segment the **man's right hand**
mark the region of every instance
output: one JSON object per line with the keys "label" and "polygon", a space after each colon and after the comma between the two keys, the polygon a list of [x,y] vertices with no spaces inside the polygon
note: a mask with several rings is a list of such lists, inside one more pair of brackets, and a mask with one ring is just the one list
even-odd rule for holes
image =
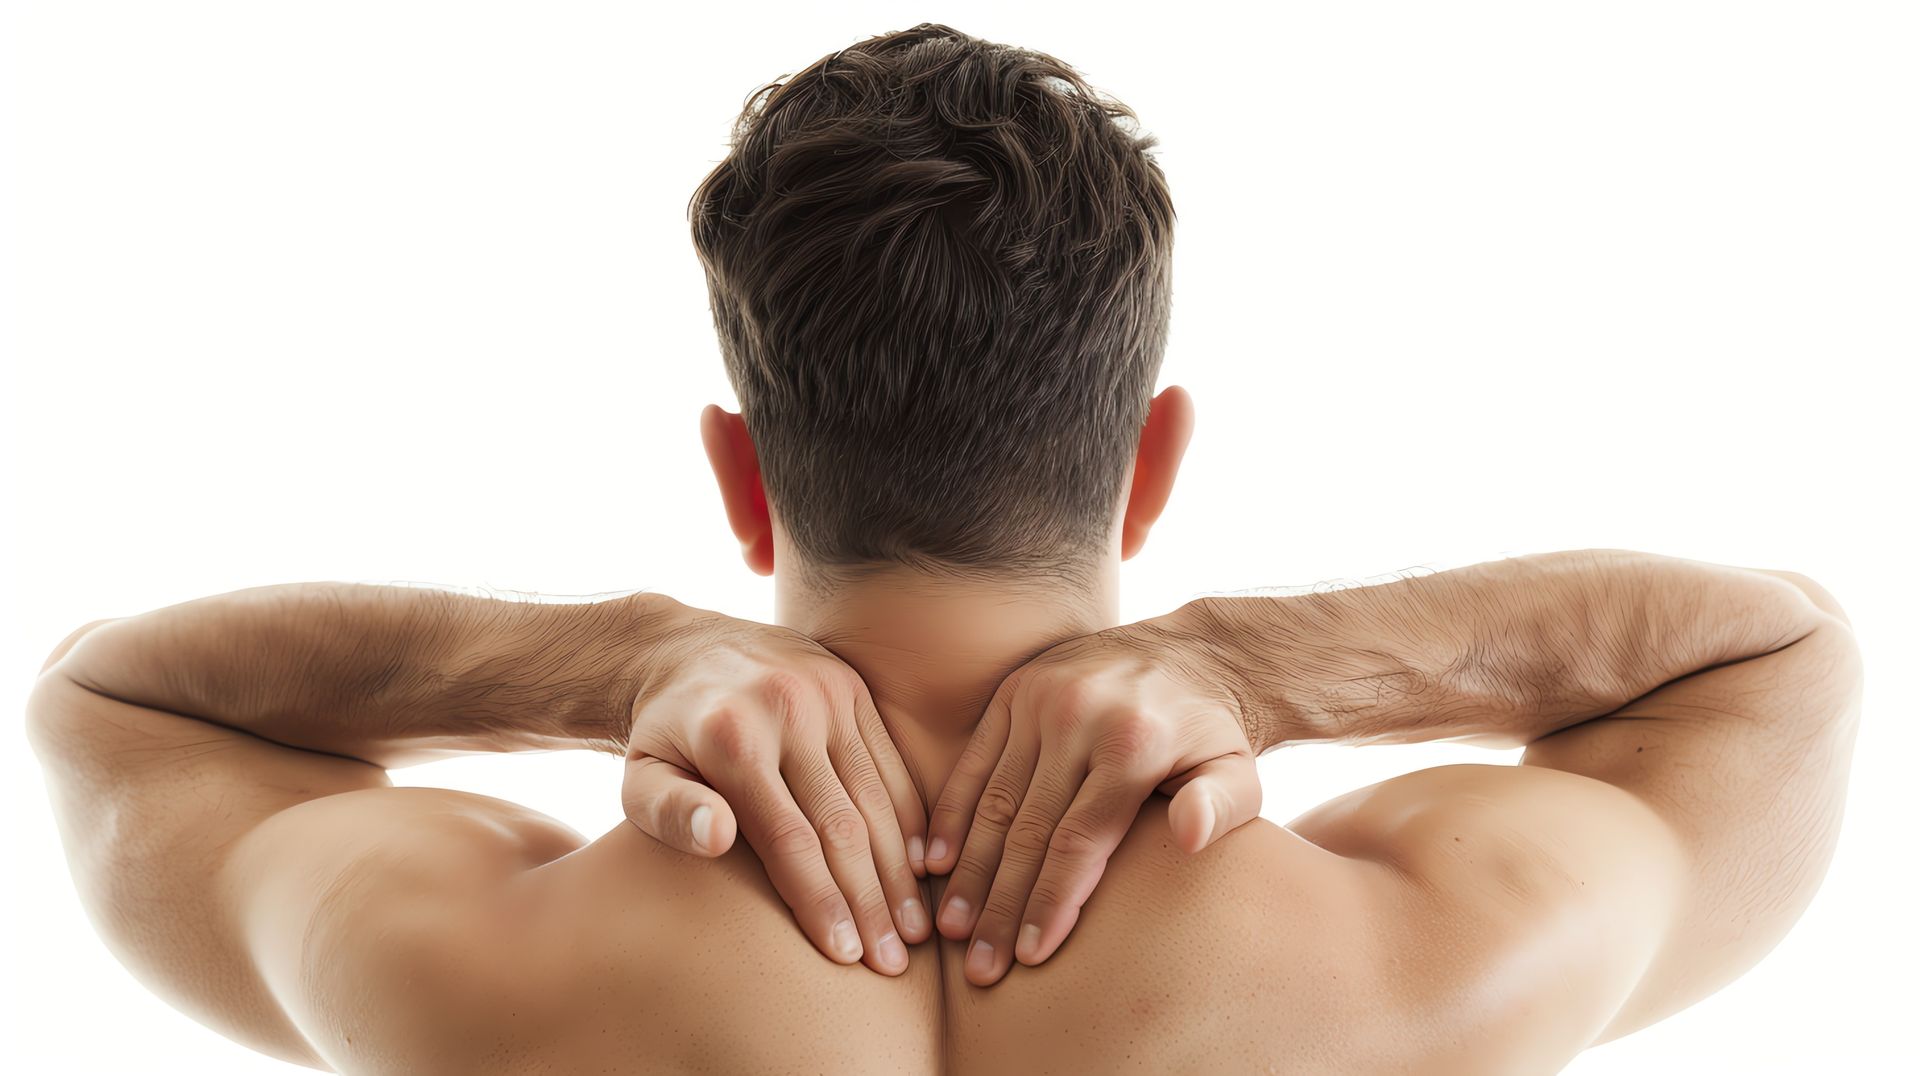
{"label": "man's right hand", "polygon": [[906,943],[924,942],[933,931],[915,878],[924,874],[925,810],[860,676],[831,652],[798,632],[685,608],[683,626],[648,654],[634,706],[622,795],[626,816],[639,829],[680,851],[708,858],[724,854],[742,830],[805,933],[824,954],[842,964],[862,960],[881,973],[897,975],[907,967]]}

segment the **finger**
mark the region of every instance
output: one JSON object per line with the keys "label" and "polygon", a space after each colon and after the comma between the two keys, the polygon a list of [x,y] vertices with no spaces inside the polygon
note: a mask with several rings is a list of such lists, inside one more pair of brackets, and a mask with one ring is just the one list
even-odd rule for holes
{"label": "finger", "polygon": [[904,971],[907,963],[905,946],[896,931],[871,850],[871,834],[865,819],[850,797],[825,750],[797,747],[782,760],[782,770],[795,801],[813,825],[834,883],[851,906],[868,966],[890,976]]}
{"label": "finger", "polygon": [[737,809],[742,831],[762,862],[771,881],[804,932],[821,952],[838,963],[849,964],[861,959],[863,948],[851,909],[829,867],[814,824],[793,799],[782,776],[770,767],[728,771],[716,778],[716,786]]}
{"label": "finger", "polygon": [[[926,875],[925,837],[927,832],[927,816],[922,799],[903,760],[870,696],[862,691],[855,705],[862,739],[891,800],[898,831],[904,837],[908,861],[916,878]],[[912,940],[925,940],[923,936]]]}
{"label": "finger", "polygon": [[920,891],[887,787],[856,728],[841,726],[842,731],[829,736],[828,757],[851,801],[863,817],[869,836],[869,848],[892,920],[902,939],[909,943],[924,942],[931,932],[930,919],[920,900]]}
{"label": "finger", "polygon": [[707,857],[722,855],[733,845],[737,828],[733,813],[721,794],[681,767],[655,757],[642,755],[627,760],[621,792],[626,818],[645,833],[682,852]]}
{"label": "finger", "polygon": [[1011,736],[1005,750],[982,791],[963,848],[951,874],[937,920],[939,932],[951,940],[968,940],[1001,859],[1005,839],[1026,795],[1036,763],[1037,747],[1031,733]]}
{"label": "finger", "polygon": [[1094,766],[1051,836],[1044,865],[1034,883],[1025,911],[1015,955],[1023,964],[1035,965],[1049,958],[1064,941],[1079,918],[1080,911],[1102,877],[1110,857],[1132,827],[1142,805],[1154,789],[1156,775],[1115,762]]}
{"label": "finger", "polygon": [[1198,852],[1231,831],[1258,816],[1262,800],[1262,790],[1255,760],[1251,755],[1235,754],[1215,758],[1188,771],[1168,808],[1168,821],[1177,845],[1190,854]]}
{"label": "finger", "polygon": [[1024,936],[1023,917],[1055,832],[1087,775],[1084,757],[1047,744],[1041,748],[1034,775],[1018,813],[1007,834],[1000,860],[967,950],[964,968],[967,979],[977,986],[990,986],[1006,974],[1015,959],[1016,936]]}
{"label": "finger", "polygon": [[927,848],[926,868],[929,873],[940,874],[949,872],[956,863],[976,816],[979,799],[1001,760],[1011,724],[1010,692],[1003,683],[986,709],[950,775],[932,814]]}

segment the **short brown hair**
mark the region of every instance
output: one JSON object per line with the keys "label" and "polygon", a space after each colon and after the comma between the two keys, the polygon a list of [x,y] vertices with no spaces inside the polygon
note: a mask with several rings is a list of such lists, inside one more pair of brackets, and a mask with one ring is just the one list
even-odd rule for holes
{"label": "short brown hair", "polygon": [[1046,54],[980,40],[941,24],[924,23],[853,44],[751,94],[733,128],[730,152],[695,191],[688,209],[723,356],[759,459],[764,484],[794,543],[820,569],[890,562],[959,572],[1077,574],[1106,543],[1164,354],[1171,303],[1172,204],[1165,178],[1128,107],[1093,91],[1072,67]]}

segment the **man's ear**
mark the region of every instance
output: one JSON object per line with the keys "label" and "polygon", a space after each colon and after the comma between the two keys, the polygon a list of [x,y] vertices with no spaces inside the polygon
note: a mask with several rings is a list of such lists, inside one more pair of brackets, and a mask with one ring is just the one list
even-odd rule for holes
{"label": "man's ear", "polygon": [[749,568],[760,575],[772,575],[774,570],[774,548],[771,522],[754,446],[742,416],[710,404],[702,412],[700,422],[702,440],[719,488],[729,525],[741,545],[742,556]]}
{"label": "man's ear", "polygon": [[1180,386],[1169,386],[1152,400],[1147,421],[1142,431],[1127,502],[1121,524],[1121,558],[1132,558],[1144,545],[1148,532],[1164,510],[1193,431],[1194,411],[1191,396]]}

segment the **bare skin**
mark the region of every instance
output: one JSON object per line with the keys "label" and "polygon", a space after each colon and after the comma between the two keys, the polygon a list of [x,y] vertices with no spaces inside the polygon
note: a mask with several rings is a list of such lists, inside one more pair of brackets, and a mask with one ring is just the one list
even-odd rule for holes
{"label": "bare skin", "polygon": [[[825,960],[747,844],[710,859],[679,852],[625,823],[592,841],[512,803],[451,791],[392,787],[378,761],[394,751],[393,717],[356,728],[328,723],[303,676],[330,660],[365,661],[362,639],[317,656],[304,626],[354,595],[293,592],[209,600],[84,630],[56,651],[29,707],[79,891],[105,938],[134,973],[189,1014],[254,1049],[304,1064],[353,1072],[830,1071],[1541,1072],[1704,998],[1759,960],[1792,925],[1820,882],[1837,834],[1862,680],[1857,647],[1832,596],[1801,577],[1605,550],[1502,562],[1394,584],[1296,599],[1207,599],[1169,615],[1156,640],[1203,634],[1257,671],[1240,685],[1273,742],[1390,742],[1458,737],[1529,745],[1521,766],[1441,766],[1354,791],[1282,827],[1255,819],[1191,857],[1173,839],[1165,796],[1152,796],[1134,819],[1056,957],[979,987],[968,980],[958,938],[918,942],[903,974],[887,975]],[[868,684],[923,802],[937,802],[986,694],[1048,644],[1112,624],[1099,604],[948,589],[913,595],[925,615],[875,636],[902,591],[881,585],[826,607],[783,589],[782,620],[828,638]],[[627,606],[546,607],[582,664],[504,680],[540,726],[484,730],[503,749],[606,739],[603,695],[626,674],[614,654]],[[426,682],[451,687],[507,655],[496,635],[445,625]],[[396,669],[378,657],[336,678],[343,694],[391,688]],[[939,907],[945,879],[917,878],[926,908]],[[223,660],[253,675],[237,689],[210,669]],[[452,742],[426,713],[419,743]],[[1124,628],[1092,637],[1125,647]]]}
{"label": "bare skin", "polygon": [[[744,560],[776,578],[779,627],[749,625],[648,594],[588,605],[527,606],[410,590],[317,584],[245,591],[82,628],[51,656],[28,708],[77,886],[103,936],[135,974],[197,1020],[274,1057],[351,1072],[1538,1072],[1689,1005],[1744,972],[1784,935],[1818,887],[1836,838],[1862,682],[1858,653],[1840,607],[1805,578],[1612,550],[1526,557],[1358,590],[1284,598],[1202,599],[1152,621],[1117,627],[1117,572],[1164,508],[1192,426],[1191,401],[1173,387],[1155,398],[1103,558],[1083,580],[982,582],[888,567],[823,588],[805,570],[767,500],[740,416],[708,408],[701,432]],[[623,753],[625,822],[592,841],[524,807],[484,796],[392,785],[384,769],[455,752],[572,748]],[[1521,766],[1442,766],[1352,792],[1282,827],[1260,819],[1252,756],[1295,742],[1390,743],[1444,738],[1528,747]]]}

